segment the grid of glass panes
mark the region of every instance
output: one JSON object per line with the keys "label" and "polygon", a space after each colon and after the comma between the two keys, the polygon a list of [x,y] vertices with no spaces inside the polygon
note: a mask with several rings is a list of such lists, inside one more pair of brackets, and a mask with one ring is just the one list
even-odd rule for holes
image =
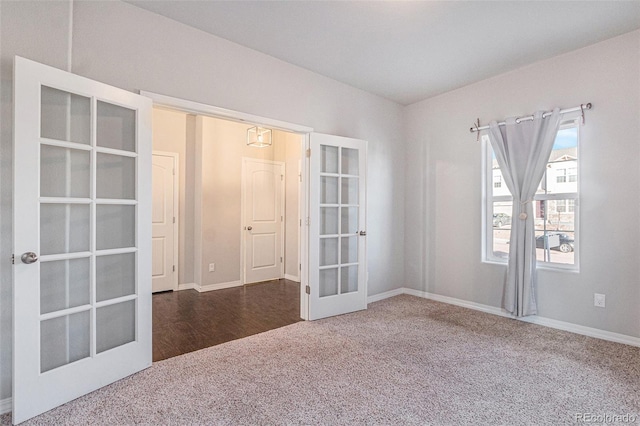
{"label": "grid of glass panes", "polygon": [[97,354],[135,340],[136,284],[136,161],[136,111],[102,101],[42,85],[41,90],[40,162],[40,353],[42,373]]}
{"label": "grid of glass panes", "polygon": [[[534,198],[535,232],[537,261],[557,264],[576,265],[577,244],[576,239],[578,187],[578,125],[572,122],[560,127],[544,175]],[[501,172],[495,159],[487,135],[482,138],[487,147],[487,220],[487,242],[486,256],[487,260],[504,261],[508,256],[511,231],[512,197],[506,185],[496,185],[503,181]]]}
{"label": "grid of glass panes", "polygon": [[350,148],[320,145],[320,207],[319,268],[319,296],[324,297],[354,292],[358,291],[358,268],[359,196],[359,150]]}

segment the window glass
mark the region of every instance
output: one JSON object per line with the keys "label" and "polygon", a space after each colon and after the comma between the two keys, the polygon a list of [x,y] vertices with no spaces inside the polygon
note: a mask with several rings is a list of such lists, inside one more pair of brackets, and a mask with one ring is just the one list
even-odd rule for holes
{"label": "window glass", "polygon": [[509,246],[508,246],[511,233],[511,217],[513,201],[500,201],[493,203],[492,225],[493,243],[492,247],[494,256],[507,259],[509,251]]}
{"label": "window glass", "polygon": [[568,212],[568,206],[576,200],[558,199],[560,200],[545,200],[542,204],[543,215],[535,220],[536,250],[536,257],[539,262],[549,262],[567,264],[575,264],[575,217],[574,212]]}
{"label": "window glass", "polygon": [[[550,264],[576,265],[576,250],[578,183],[578,130],[577,123],[570,123],[561,127],[557,135],[548,161],[546,170],[534,197],[534,215],[537,261]],[[486,148],[487,167],[486,211],[487,218],[485,224],[488,228],[484,234],[486,238],[485,260],[496,261],[504,261],[508,258],[511,227],[513,201],[509,190],[503,183],[503,177],[491,148],[487,135],[483,135]]]}
{"label": "window glass", "polygon": [[577,193],[577,165],[578,161],[577,144],[577,127],[571,127],[571,128],[559,130],[548,162],[546,172],[540,184],[536,194],[546,194]]}

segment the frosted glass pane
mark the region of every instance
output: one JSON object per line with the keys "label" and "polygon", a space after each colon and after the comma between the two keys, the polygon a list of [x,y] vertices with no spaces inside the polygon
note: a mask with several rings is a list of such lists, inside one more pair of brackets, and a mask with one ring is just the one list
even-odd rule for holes
{"label": "frosted glass pane", "polygon": [[86,198],[90,197],[90,153],[87,151],[71,149],[45,145],[41,145],[40,172],[40,192],[41,196],[53,197],[65,197]]}
{"label": "frosted glass pane", "polygon": [[358,207],[341,207],[341,234],[354,234],[358,232]]}
{"label": "frosted glass pane", "polygon": [[358,178],[350,178],[342,177],[341,180],[342,189],[341,198],[341,203],[343,204],[358,205]]}
{"label": "frosted glass pane", "polygon": [[136,112],[133,110],[101,101],[97,101],[97,146],[135,152],[136,150],[136,124],[135,122]]}
{"label": "frosted glass pane", "polygon": [[338,237],[334,238],[320,238],[320,266],[337,265],[338,263]]}
{"label": "frosted glass pane", "polygon": [[358,175],[359,171],[359,153],[357,149],[346,148],[342,148],[342,174]]}
{"label": "frosted glass pane", "polygon": [[321,158],[320,160],[321,164],[321,172],[328,173],[338,173],[338,147],[322,145],[320,147],[321,154],[320,152]]}
{"label": "frosted glass pane", "polygon": [[89,250],[90,238],[90,224],[89,217],[90,209],[89,205],[73,204],[41,204],[40,209],[40,235],[41,255],[80,252]]}
{"label": "frosted glass pane", "polygon": [[320,235],[334,235],[338,234],[338,207],[320,207]]}
{"label": "frosted glass pane", "polygon": [[347,293],[354,292],[358,290],[358,266],[348,266],[341,268],[341,280],[340,284],[341,290],[341,294]]}
{"label": "frosted glass pane", "polygon": [[319,270],[319,296],[322,297],[334,295],[338,295],[338,268],[334,268],[330,269]]}
{"label": "frosted glass pane", "polygon": [[58,140],[86,144],[90,144],[90,99],[85,97],[55,89],[45,86],[41,86],[41,137]]}
{"label": "frosted glass pane", "polygon": [[41,372],[45,372],[81,359],[89,357],[90,353],[90,310],[78,313],[43,321],[40,325],[40,350]]}
{"label": "frosted glass pane", "polygon": [[135,199],[135,158],[121,156],[108,154],[97,153],[97,180],[96,184],[97,198],[126,199]]}
{"label": "frosted glass pane", "polygon": [[354,263],[358,262],[358,236],[352,236],[350,237],[341,237],[341,264]]}
{"label": "frosted glass pane", "polygon": [[101,256],[96,257],[96,266],[97,292],[96,296],[98,302],[123,296],[129,295],[135,293],[135,253]]}
{"label": "frosted glass pane", "polygon": [[338,177],[327,177],[325,176],[320,178],[320,204],[338,204]]}
{"label": "frosted glass pane", "polygon": [[90,304],[90,258],[77,259],[46,262],[42,262],[40,268],[40,312],[43,314],[73,307]]}
{"label": "frosted glass pane", "polygon": [[98,250],[131,247],[135,247],[135,206],[123,205],[96,205],[96,225],[97,229],[96,242]]}
{"label": "frosted glass pane", "polygon": [[135,300],[128,301],[96,309],[96,352],[100,353],[113,348],[126,344],[135,340]]}

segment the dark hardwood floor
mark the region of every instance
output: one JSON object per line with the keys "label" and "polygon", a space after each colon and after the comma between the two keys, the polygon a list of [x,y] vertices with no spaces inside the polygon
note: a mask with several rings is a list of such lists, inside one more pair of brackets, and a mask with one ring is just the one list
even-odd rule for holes
{"label": "dark hardwood floor", "polygon": [[300,321],[300,284],[292,281],[282,279],[261,283],[201,293],[194,290],[160,293],[153,295],[153,361],[158,361],[179,355],[288,325]]}

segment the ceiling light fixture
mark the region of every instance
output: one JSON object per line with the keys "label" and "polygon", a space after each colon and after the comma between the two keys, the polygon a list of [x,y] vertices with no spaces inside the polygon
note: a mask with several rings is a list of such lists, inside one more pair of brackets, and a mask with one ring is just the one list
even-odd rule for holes
{"label": "ceiling light fixture", "polygon": [[267,147],[272,145],[272,131],[273,130],[256,126],[248,129],[247,132],[247,145],[257,147]]}

